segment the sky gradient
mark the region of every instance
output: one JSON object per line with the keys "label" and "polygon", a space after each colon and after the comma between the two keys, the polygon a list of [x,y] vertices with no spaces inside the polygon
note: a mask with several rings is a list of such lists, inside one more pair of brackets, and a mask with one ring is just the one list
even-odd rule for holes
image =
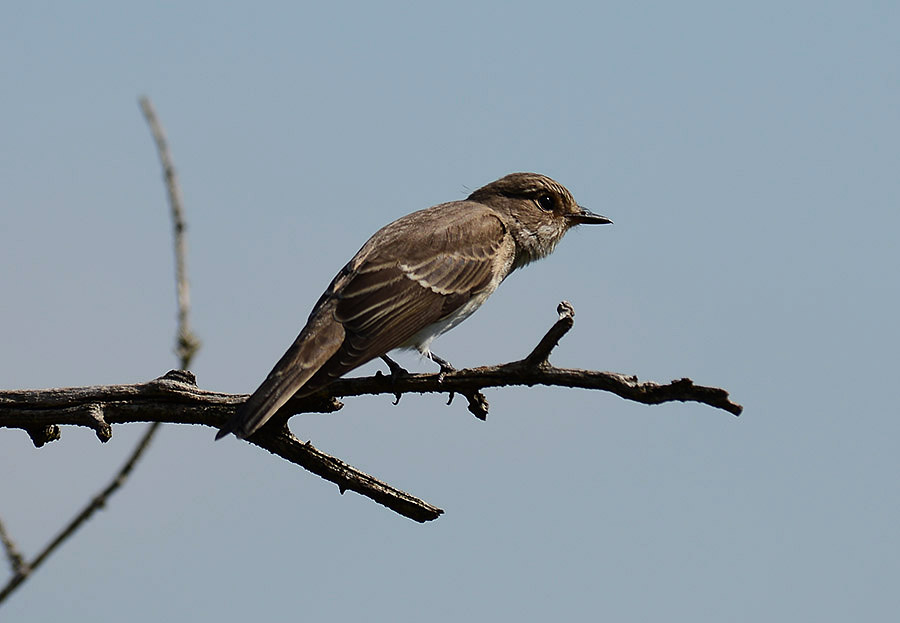
{"label": "sky gradient", "polygon": [[[575,304],[575,326],[551,357],[556,365],[617,371],[663,382],[682,377],[727,389],[746,409],[740,418],[698,404],[637,405],[604,393],[543,387],[488,390],[491,412],[485,423],[437,395],[348,399],[337,414],[297,416],[290,424],[296,436],[446,510],[439,520],[421,526],[233,438],[213,444],[212,428],[166,426],[127,486],[0,608],[3,621],[158,621],[193,614],[221,622],[263,619],[393,620],[831,621],[887,620],[900,609],[899,421],[896,404],[900,174],[900,10],[896,3],[453,3],[434,8],[417,4],[183,3],[7,3],[0,11],[0,216],[0,386],[26,388],[142,382],[175,367],[171,227],[156,153],[136,99],[149,95],[168,135],[185,198],[195,330],[204,343],[193,367],[202,388],[250,393],[298,333],[312,306],[336,272],[377,228],[408,212],[464,196],[510,171],[538,171],[566,184],[579,202],[616,223],[570,232],[552,257],[512,275],[474,316],[432,345],[458,367],[506,362],[526,355],[555,319],[560,299]],[[27,556],[35,553],[116,471],[144,427],[119,426],[105,446],[87,429],[64,429],[62,440],[36,450],[21,431],[0,430],[0,517]],[[404,354],[406,367],[430,371],[430,364]]]}

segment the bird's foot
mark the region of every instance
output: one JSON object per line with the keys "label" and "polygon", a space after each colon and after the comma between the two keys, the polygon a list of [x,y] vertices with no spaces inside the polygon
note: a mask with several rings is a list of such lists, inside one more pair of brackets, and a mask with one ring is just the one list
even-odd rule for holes
{"label": "bird's foot", "polygon": [[[409,372],[392,359],[386,355],[382,355],[381,358],[390,370],[391,381],[393,385],[401,378],[409,375]],[[399,391],[395,391],[394,394],[395,398],[394,405],[398,404],[402,395]]]}
{"label": "bird's foot", "polygon": [[428,357],[440,366],[440,371],[438,377],[438,381],[440,384],[443,380],[445,375],[456,370],[456,368],[446,360],[433,353],[434,352],[429,352]]}
{"label": "bird's foot", "polygon": [[[443,382],[445,374],[455,371],[457,369],[446,360],[429,351],[428,356],[429,358],[440,366],[440,370],[437,381],[439,384]],[[452,403],[455,394],[452,390],[449,395],[447,405]]]}
{"label": "bird's foot", "polygon": [[386,355],[382,355],[381,358],[390,369],[392,381],[395,381],[405,376],[409,376],[409,372],[392,359]]}

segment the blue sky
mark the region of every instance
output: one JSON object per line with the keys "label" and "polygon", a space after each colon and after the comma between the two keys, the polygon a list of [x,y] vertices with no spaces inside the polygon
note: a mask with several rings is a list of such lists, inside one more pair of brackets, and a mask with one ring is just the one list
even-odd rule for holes
{"label": "blue sky", "polygon": [[[499,3],[407,4],[193,3],[7,3],[0,11],[0,266],[0,385],[11,388],[142,382],[171,369],[175,314],[170,226],[156,153],[137,105],[138,95],[150,95],[169,136],[188,212],[194,328],[205,344],[193,367],[201,387],[238,393],[252,391],[295,336],[328,280],[378,227],[408,212],[456,198],[510,171],[531,170],[551,175],[616,225],[571,232],[553,256],[512,276],[479,312],[433,346],[458,367],[510,361],[527,353],[553,321],[559,300],[573,301],[577,323],[552,356],[556,365],[618,371],[664,382],[682,376],[728,389],[747,409],[740,419],[696,404],[636,405],[603,393],[545,388],[490,390],[491,414],[484,424],[438,396],[353,398],[339,414],[294,417],[292,430],[318,447],[447,510],[432,524],[418,525],[234,439],[213,444],[211,429],[168,426],[126,488],[2,607],[8,620],[153,621],[195,613],[222,621],[305,616],[344,620],[608,620],[631,621],[885,620],[900,608],[893,580],[900,574],[896,383],[900,201],[900,10],[895,3]],[[62,440],[37,451],[19,431],[0,431],[0,516],[26,554],[35,553],[117,468],[142,430],[130,425],[101,446],[89,430],[64,430]],[[406,355],[405,366],[431,368]]]}

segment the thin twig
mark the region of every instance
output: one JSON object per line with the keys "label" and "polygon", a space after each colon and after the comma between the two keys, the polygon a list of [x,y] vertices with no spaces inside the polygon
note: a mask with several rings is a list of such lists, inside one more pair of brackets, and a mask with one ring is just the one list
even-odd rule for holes
{"label": "thin twig", "polygon": [[0,603],[34,572],[54,550],[58,547],[98,510],[104,507],[109,497],[123,485],[135,465],[153,437],[160,423],[155,421],[147,429],[132,453],[111,482],[87,504],[85,508],[69,522],[67,526],[29,563],[21,568],[0,591]]}
{"label": "thin twig", "polygon": [[286,426],[279,430],[271,427],[252,436],[248,441],[306,469],[319,476],[336,484],[342,494],[347,490],[356,492],[404,516],[421,523],[433,520],[443,514],[443,510],[386,483],[357,469],[341,460],[317,449],[308,442],[304,443],[295,437]]}
{"label": "thin twig", "polygon": [[[175,258],[176,291],[178,312],[177,317],[176,351],[182,370],[186,370],[201,343],[192,332],[189,321],[190,301],[186,264],[187,247],[181,193],[163,129],[159,123],[151,102],[147,97],[140,97],[139,103],[155,140],[164,176],[173,223]],[[0,523],[0,533],[15,574],[0,592],[0,603],[39,567],[41,563],[99,509],[104,507],[110,496],[124,484],[135,465],[141,458],[160,427],[161,421],[155,421],[149,425],[130,455],[110,483],[85,506],[70,522],[38,555],[32,562],[25,564]],[[103,403],[95,402],[87,406],[84,412],[100,440],[104,442],[111,438],[112,430],[105,418],[105,409]],[[37,447],[59,438],[59,428],[52,424],[32,427],[26,429]]]}
{"label": "thin twig", "polygon": [[189,369],[193,357],[200,346],[200,341],[191,330],[189,318],[190,308],[190,291],[186,265],[187,249],[186,234],[186,224],[182,204],[182,195],[164,131],[158,120],[153,106],[148,97],[142,96],[138,101],[154,138],[163,172],[173,224],[175,259],[176,292],[178,311],[178,331],[176,349],[183,370]]}
{"label": "thin twig", "polygon": [[3,545],[13,573],[16,574],[22,573],[27,570],[27,566],[21,553],[14,542],[8,534],[1,519],[0,521],[0,539]]}
{"label": "thin twig", "polygon": [[559,340],[573,327],[575,311],[571,303],[567,301],[562,301],[557,307],[557,311],[559,318],[556,323],[552,326],[528,356],[522,361],[527,365],[549,365],[549,356],[554,348],[558,345]]}

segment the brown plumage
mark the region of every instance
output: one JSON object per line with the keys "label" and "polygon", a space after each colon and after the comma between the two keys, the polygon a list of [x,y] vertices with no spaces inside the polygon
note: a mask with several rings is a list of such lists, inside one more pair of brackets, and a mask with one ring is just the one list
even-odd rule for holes
{"label": "brown plumage", "polygon": [[309,395],[349,371],[396,348],[412,347],[446,365],[428,349],[433,338],[455,326],[478,308],[512,270],[549,254],[569,228],[580,223],[608,223],[612,221],[579,207],[568,190],[548,177],[532,173],[513,173],[475,191],[466,200],[442,204],[404,216],[379,230],[335,277],[314,308],[299,336],[260,386],[216,435],[218,439],[232,432],[243,439],[259,429],[292,395]]}

